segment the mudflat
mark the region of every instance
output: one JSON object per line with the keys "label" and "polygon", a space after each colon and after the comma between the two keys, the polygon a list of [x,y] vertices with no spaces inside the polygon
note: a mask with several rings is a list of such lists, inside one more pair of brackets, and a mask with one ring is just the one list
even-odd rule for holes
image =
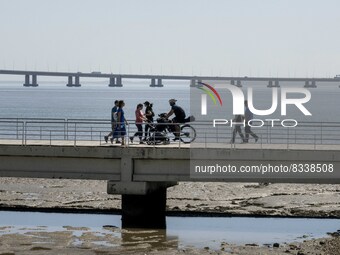
{"label": "mudflat", "polygon": [[[183,183],[168,189],[167,211],[172,212],[193,212],[218,213],[234,215],[321,217],[340,217],[340,185],[294,184],[238,183]],[[74,209],[105,210],[120,209],[120,196],[106,194],[106,181],[66,180],[15,178],[0,178],[0,202],[2,207],[13,208],[25,208],[36,209],[40,208],[63,209]],[[33,234],[12,234],[0,236],[0,254],[57,254],[84,254],[122,254],[122,248],[115,234],[126,230],[112,229],[112,237],[108,233],[104,240],[98,240],[95,234],[88,233],[84,237],[84,246],[80,247],[73,244],[73,237],[66,227],[65,231],[53,232],[41,232]],[[124,254],[260,254],[339,254],[340,246],[340,239],[337,232],[327,238],[306,241],[299,243],[281,244],[277,247],[269,247],[252,244],[241,246],[225,243],[221,243],[219,251],[212,250],[207,247],[203,249],[197,249],[190,247],[161,249],[149,247],[145,244],[136,244],[136,248],[124,248]],[[33,238],[38,238],[40,234],[49,238],[49,243],[40,244]],[[109,240],[113,247],[104,247],[100,245],[95,245],[94,239],[100,242]]]}

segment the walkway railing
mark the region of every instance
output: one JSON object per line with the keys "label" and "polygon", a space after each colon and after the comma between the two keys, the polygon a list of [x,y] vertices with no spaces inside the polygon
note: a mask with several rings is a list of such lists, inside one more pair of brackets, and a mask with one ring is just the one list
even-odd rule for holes
{"label": "walkway railing", "polygon": [[[0,118],[0,140],[13,141],[17,144],[26,145],[32,143],[32,141],[40,141],[51,145],[55,142],[60,141],[67,141],[75,146],[83,141],[91,141],[101,146],[105,143],[104,138],[111,130],[111,124],[108,120],[102,119],[81,119],[35,118]],[[253,127],[251,130],[259,136],[258,144],[282,144],[286,145],[295,144],[330,145],[340,145],[340,122],[299,122],[297,127],[291,128],[277,126],[273,127],[268,123],[261,127]],[[189,124],[196,129],[196,139],[194,143],[204,144],[206,147],[210,144],[219,144],[233,147],[235,145],[230,143],[232,138],[233,128],[225,125],[218,125],[214,128],[211,122],[193,122]],[[130,144],[128,137],[132,136],[137,130],[134,121],[127,121],[130,123],[126,128],[127,133],[126,138],[126,145]],[[172,142],[173,134],[168,133],[171,143],[181,146],[181,142]],[[235,144],[238,144],[242,142],[240,137],[236,134]],[[256,142],[250,137],[249,143]],[[136,142],[139,137],[135,137]],[[244,128],[242,128],[243,133],[244,135]]]}

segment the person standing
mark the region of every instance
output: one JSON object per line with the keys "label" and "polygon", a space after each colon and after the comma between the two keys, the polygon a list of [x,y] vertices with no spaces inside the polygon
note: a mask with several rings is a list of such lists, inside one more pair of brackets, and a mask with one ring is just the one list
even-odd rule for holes
{"label": "person standing", "polygon": [[240,138],[241,137],[243,143],[245,140],[244,136],[241,129],[242,120],[243,122],[244,120],[244,116],[240,115],[235,115],[234,119],[233,120],[234,126],[235,126],[233,131],[232,138],[230,142],[233,143],[235,143],[235,138],[237,133],[239,133]]}
{"label": "person standing", "polygon": [[174,141],[179,140],[180,132],[180,123],[184,123],[186,115],[184,110],[180,106],[176,105],[177,100],[175,99],[170,99],[169,102],[171,109],[167,114],[165,118],[167,119],[173,114],[175,114],[175,116],[172,120],[172,121],[174,124],[174,132],[173,132],[175,136]]}
{"label": "person standing", "polygon": [[245,136],[244,143],[248,143],[249,141],[249,135],[251,135],[255,140],[256,143],[258,140],[258,136],[254,133],[251,130],[251,126],[248,124],[251,124],[251,120],[253,119],[253,114],[248,107],[248,101],[246,100],[244,101],[245,109]]}
{"label": "person standing", "polygon": [[121,100],[118,102],[117,119],[117,123],[113,137],[111,139],[111,143],[113,143],[113,139],[116,137],[120,137],[122,138],[121,145],[125,145],[126,126],[128,123],[125,118],[124,113],[123,106],[124,108],[125,104],[123,100]]}
{"label": "person standing", "polygon": [[146,119],[142,111],[143,107],[143,104],[138,104],[136,108],[135,114],[136,118],[135,123],[136,126],[138,131],[132,136],[130,138],[131,143],[133,143],[133,140],[135,136],[139,136],[140,144],[143,144],[142,138],[143,134],[143,130],[142,125],[143,121],[146,121]]}
{"label": "person standing", "polygon": [[[120,101],[116,100],[114,101],[114,105],[111,111],[111,126],[112,130],[108,135],[104,136],[104,139],[107,144],[109,138],[112,137],[116,127],[117,123],[117,118],[118,102]],[[116,139],[116,143],[119,143],[119,141],[117,137]]]}
{"label": "person standing", "polygon": [[144,140],[145,142],[150,135],[149,129],[150,131],[151,125],[148,123],[153,123],[154,119],[153,120],[154,115],[153,108],[152,110],[153,104],[147,101],[144,102],[145,110],[145,114],[144,114],[146,118],[145,131],[144,136]]}

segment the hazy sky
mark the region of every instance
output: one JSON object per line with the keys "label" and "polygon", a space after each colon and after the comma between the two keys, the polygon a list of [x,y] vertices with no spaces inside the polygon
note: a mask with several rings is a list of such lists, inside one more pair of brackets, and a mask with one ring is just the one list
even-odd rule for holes
{"label": "hazy sky", "polygon": [[312,77],[330,77],[340,73],[340,0],[167,0],[52,0],[0,0],[0,69],[13,69],[64,71],[80,71],[84,72],[95,71],[119,73],[210,75]]}

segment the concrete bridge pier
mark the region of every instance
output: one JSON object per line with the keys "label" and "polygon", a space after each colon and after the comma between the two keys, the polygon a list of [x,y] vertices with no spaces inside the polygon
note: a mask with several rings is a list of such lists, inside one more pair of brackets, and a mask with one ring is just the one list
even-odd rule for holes
{"label": "concrete bridge pier", "polygon": [[37,75],[32,75],[32,82],[31,86],[36,87],[38,86],[37,79]]}
{"label": "concrete bridge pier", "polygon": [[307,88],[316,88],[317,86],[316,85],[316,81],[314,80],[311,81],[307,80],[306,79],[304,87]]}
{"label": "concrete bridge pier", "polygon": [[[241,80],[236,80],[236,86],[238,87],[242,87]],[[230,83],[231,85],[235,85],[235,80],[231,80]]]}
{"label": "concrete bridge pier", "polygon": [[32,77],[32,83],[30,83],[30,76],[31,75],[27,74],[25,76],[25,81],[23,85],[23,86],[28,87],[36,87],[38,86],[37,79],[37,75],[33,74]]}
{"label": "concrete bridge pier", "polygon": [[68,76],[68,82],[66,86],[71,87],[73,87],[73,77],[72,76]]}
{"label": "concrete bridge pier", "polygon": [[76,87],[80,87],[81,86],[80,81],[79,83],[80,77],[79,76],[75,76],[75,81],[74,86]]}
{"label": "concrete bridge pier", "polygon": [[153,78],[152,77],[150,87],[156,87],[156,80],[157,79]]}
{"label": "concrete bridge pier", "polygon": [[273,81],[269,81],[267,87],[270,88],[279,88],[280,87],[279,80],[275,80],[273,84]]}
{"label": "concrete bridge pier", "polygon": [[122,81],[122,77],[121,76],[117,76],[116,79],[116,83],[115,87],[123,87]]}
{"label": "concrete bridge pier", "polygon": [[68,76],[68,82],[66,86],[71,87],[79,87],[81,86],[80,82],[80,78],[79,76],[75,76],[74,82],[75,81],[73,84],[73,76]]}
{"label": "concrete bridge pier", "polygon": [[162,83],[162,79],[157,79],[157,86],[155,87],[164,87],[164,85]]}
{"label": "concrete bridge pier", "polygon": [[111,87],[115,87],[116,86],[115,81],[115,77],[110,77],[109,81],[109,85],[107,86]]}
{"label": "concrete bridge pier", "polygon": [[157,84],[156,82],[156,78],[152,78],[151,81],[150,87],[163,87],[164,85],[162,83],[162,79],[158,78],[160,79],[157,79]]}
{"label": "concrete bridge pier", "polygon": [[111,87],[122,87],[123,85],[122,86],[122,81],[121,77],[110,77],[109,84],[108,86]]}
{"label": "concrete bridge pier", "polygon": [[26,74],[25,77],[25,81],[23,85],[23,86],[27,87],[31,86],[30,83],[30,75]]}
{"label": "concrete bridge pier", "polygon": [[177,184],[176,182],[122,182],[108,181],[108,185],[107,190],[108,194],[122,194],[121,206],[122,210],[122,228],[141,228],[166,229],[166,193],[166,189]]}
{"label": "concrete bridge pier", "polygon": [[195,78],[194,80],[193,78],[190,82],[190,87],[196,87],[197,85]]}

